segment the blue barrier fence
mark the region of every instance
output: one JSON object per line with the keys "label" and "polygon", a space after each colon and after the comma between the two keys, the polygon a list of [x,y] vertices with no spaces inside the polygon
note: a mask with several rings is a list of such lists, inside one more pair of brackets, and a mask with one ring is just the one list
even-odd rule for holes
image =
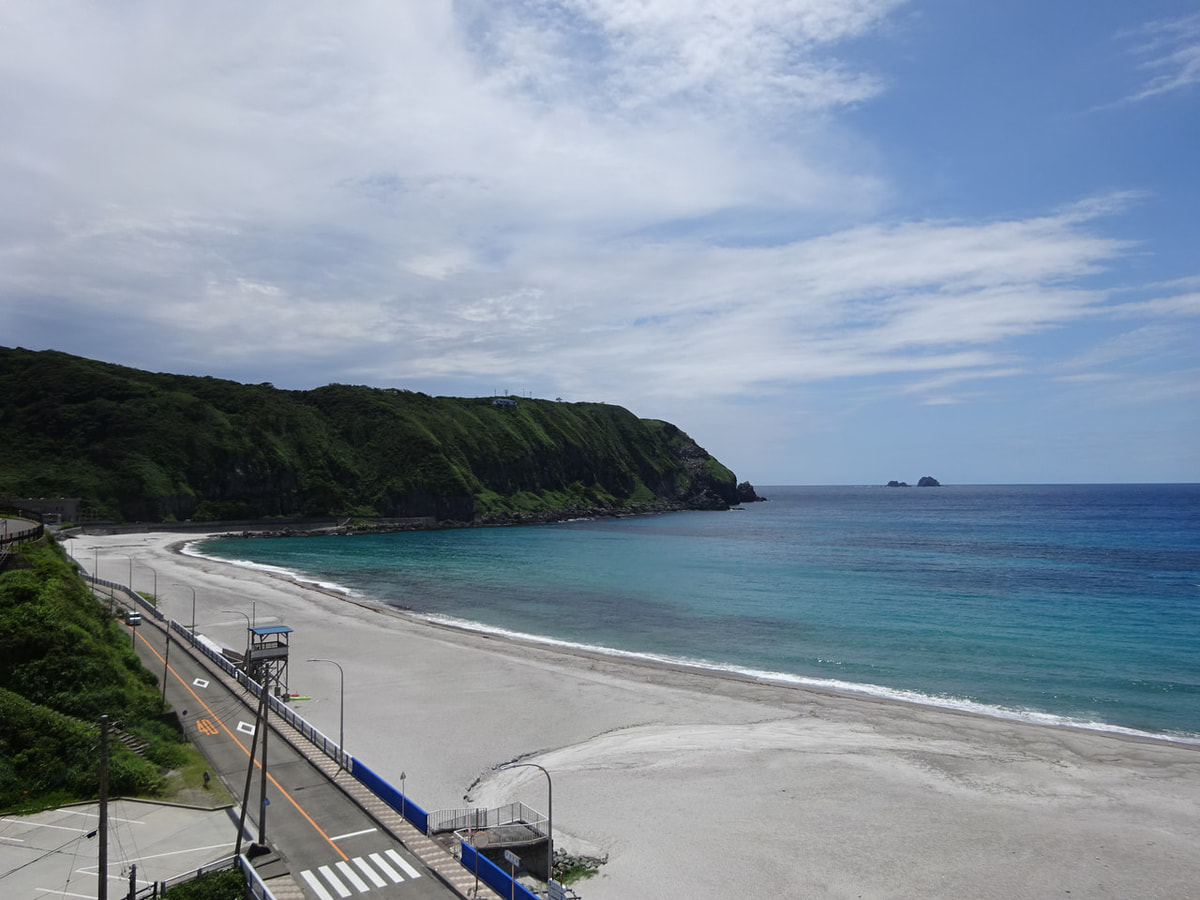
{"label": "blue barrier fence", "polygon": [[[221,654],[197,638],[189,628],[173,620],[167,620],[163,613],[127,586],[101,579],[90,578],[93,586],[102,585],[122,594],[128,601],[141,607],[166,625],[184,643],[200,653],[257,697],[262,688]],[[424,834],[428,834],[428,813],[354,757],[347,755],[343,763],[347,772]],[[542,900],[467,843],[462,842],[460,863],[490,887],[504,896],[529,900]],[[277,698],[271,696],[268,700],[273,711],[295,728],[317,748],[331,759],[338,760],[341,748]]]}
{"label": "blue barrier fence", "polygon": [[485,884],[505,897],[516,898],[523,900],[543,900],[514,879],[510,875],[464,840],[461,844],[461,863],[467,870],[475,873]]}
{"label": "blue barrier fence", "polygon": [[358,760],[354,760],[353,776],[424,834],[428,834],[428,815],[426,811],[407,798],[398,790],[378,776]]}

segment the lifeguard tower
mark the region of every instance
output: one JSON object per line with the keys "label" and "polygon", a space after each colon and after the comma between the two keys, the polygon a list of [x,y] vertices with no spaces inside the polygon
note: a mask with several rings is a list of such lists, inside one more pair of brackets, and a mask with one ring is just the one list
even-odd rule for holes
{"label": "lifeguard tower", "polygon": [[277,696],[287,696],[287,679],[290,627],[282,625],[270,625],[268,626],[253,626],[249,628],[250,641],[245,666],[246,674],[261,685],[272,685]]}

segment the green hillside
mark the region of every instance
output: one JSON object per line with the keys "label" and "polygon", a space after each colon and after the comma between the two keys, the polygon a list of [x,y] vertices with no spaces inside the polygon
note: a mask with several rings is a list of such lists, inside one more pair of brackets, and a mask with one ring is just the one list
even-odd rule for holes
{"label": "green hillside", "polygon": [[399,517],[422,516],[467,524],[488,515],[583,508],[720,508],[739,500],[735,476],[673,424],[638,418],[620,406],[516,398],[498,406],[493,400],[434,397],[409,391],[334,384],[309,391],[289,391],[210,378],[151,373],[54,352],[0,349],[0,498],[78,497],[101,518],[144,521],[244,519],[272,516],[358,515]]}
{"label": "green hillside", "polygon": [[23,544],[0,576],[0,811],[38,808],[95,797],[98,784],[98,717],[106,715],[126,732],[150,743],[142,758],[114,741],[110,747],[110,786],[113,796],[158,795],[169,787],[164,772],[178,767],[189,759],[180,735],[159,721],[160,704],[154,676],[144,669],[130,646],[130,640],[90,591],[56,545]]}

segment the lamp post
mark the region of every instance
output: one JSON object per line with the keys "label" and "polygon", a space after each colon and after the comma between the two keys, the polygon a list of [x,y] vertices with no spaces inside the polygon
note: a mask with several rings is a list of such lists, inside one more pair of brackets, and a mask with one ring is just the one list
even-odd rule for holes
{"label": "lamp post", "polygon": [[552,789],[552,783],[550,775],[546,769],[540,765],[533,763],[511,763],[498,767],[502,770],[524,767],[538,768],[547,777],[548,791],[548,852],[547,885],[553,878],[553,862],[554,858],[553,847]]}
{"label": "lamp post", "polygon": [[148,565],[143,564],[139,564],[139,567],[150,570],[153,574],[153,594],[154,600],[153,604],[156,608],[158,601],[157,588],[157,574],[156,569]]}
{"label": "lamp post", "polygon": [[344,738],[344,671],[340,663],[332,659],[320,658],[308,658],[306,662],[324,662],[333,664],[338,668],[340,675],[339,727],[339,767],[344,768],[345,753]]}
{"label": "lamp post", "polygon": [[249,677],[249,654],[251,621],[250,616],[241,611],[233,610],[221,610],[221,612],[241,615],[247,621],[246,649],[244,653],[242,669],[247,678]]}
{"label": "lamp post", "polygon": [[173,583],[173,586],[177,586],[188,587],[192,593],[192,603],[191,630],[193,637],[195,633],[196,617],[196,593],[194,587],[178,583]]}

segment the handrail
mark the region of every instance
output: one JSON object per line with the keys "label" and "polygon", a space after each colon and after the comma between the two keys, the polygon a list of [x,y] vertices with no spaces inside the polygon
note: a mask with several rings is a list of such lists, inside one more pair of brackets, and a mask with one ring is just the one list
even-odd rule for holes
{"label": "handrail", "polygon": [[[126,585],[94,577],[89,579],[93,585],[103,585],[118,590],[146,609],[193,650],[197,651],[256,697],[261,696],[262,686],[197,637],[189,628],[165,615]],[[408,809],[404,817],[426,835],[434,832],[428,827],[427,813],[353,757],[347,754],[343,760],[345,770],[371,792],[398,811]],[[332,760],[340,760],[340,747],[275,696],[270,696],[267,701],[272,710]],[[511,893],[537,900],[535,896],[480,854],[480,869],[489,866],[495,870],[488,878],[503,884],[503,893]],[[525,824],[534,829],[546,820],[541,814],[517,801],[496,810],[497,816],[504,809],[510,817],[524,815],[527,809],[533,822],[512,818],[502,824]],[[256,882],[262,893],[255,893],[255,885],[247,884],[248,896],[257,900],[276,900],[258,876],[247,859],[242,855],[243,871]],[[402,801],[399,809],[387,795],[389,791]],[[460,851],[458,862],[469,869],[465,855]],[[76,559],[66,554],[81,571],[85,569]]]}
{"label": "handrail", "polygon": [[[45,527],[41,520],[40,514],[31,514],[25,511],[16,511],[17,515],[6,515],[6,511],[0,511],[0,518],[5,518],[10,521],[27,523],[31,526],[15,532],[11,532],[4,536],[0,533],[0,547],[10,547],[27,541],[38,540],[44,535]],[[39,515],[36,521],[30,516]]]}
{"label": "handrail", "polygon": [[455,832],[466,829],[481,830],[488,828],[519,824],[528,826],[540,835],[540,839],[546,836],[547,816],[519,801],[495,808],[471,807],[437,810],[428,812],[428,833]]}

